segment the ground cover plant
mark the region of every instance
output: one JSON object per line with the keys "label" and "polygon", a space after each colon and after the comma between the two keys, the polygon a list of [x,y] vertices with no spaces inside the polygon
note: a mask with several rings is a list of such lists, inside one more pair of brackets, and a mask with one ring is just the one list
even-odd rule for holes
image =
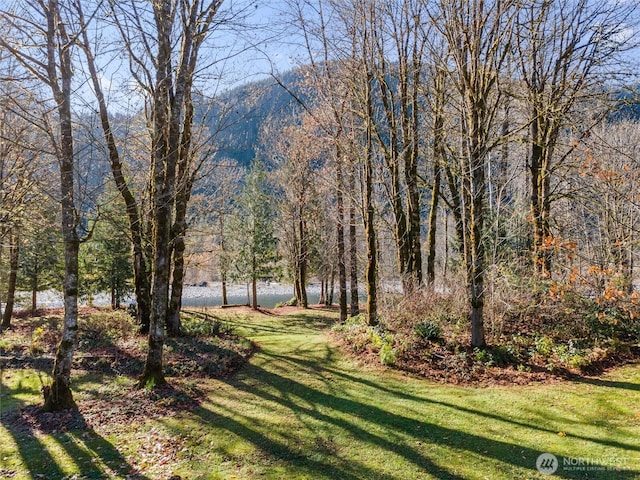
{"label": "ground cover plant", "polygon": [[[456,385],[440,384],[344,354],[330,329],[337,319],[334,310],[300,310],[290,307],[252,312],[244,309],[213,310],[186,318],[185,327],[192,335],[168,344],[169,387],[134,389],[138,365],[110,357],[98,362],[99,353],[109,342],[132,354],[131,344],[143,340],[133,333],[124,334],[127,318],[99,312],[83,318],[85,331],[73,380],[80,411],[40,414],[35,407],[41,402],[40,388],[47,378],[41,367],[48,353],[48,332],[56,326],[55,314],[15,321],[15,331],[3,333],[0,445],[0,476],[17,479],[37,478],[58,479],[106,478],[153,479],[309,478],[318,479],[479,479],[550,478],[536,470],[536,462],[542,453],[554,454],[560,463],[554,477],[582,479],[640,479],[640,369],[634,363],[595,377],[586,376],[516,386]],[[224,339],[235,344],[233,357],[254,354],[234,374],[218,376],[215,369],[194,368],[206,363],[207,351]],[[172,356],[178,349],[194,361],[181,370]],[[25,348],[17,335],[32,334]],[[102,328],[100,336],[88,333]]]}
{"label": "ground cover plant", "polygon": [[380,323],[372,327],[364,315],[355,316],[333,327],[334,336],[355,356],[365,361],[384,364],[435,380],[465,384],[528,383],[585,374],[598,374],[610,367],[640,360],[640,312],[637,292],[627,292],[611,287],[603,289],[599,296],[559,282],[521,279],[521,286],[509,285],[508,294],[499,292],[488,306],[486,331],[488,344],[484,348],[471,347],[463,289],[455,286],[437,289],[419,289],[408,295],[387,295],[380,310]]}

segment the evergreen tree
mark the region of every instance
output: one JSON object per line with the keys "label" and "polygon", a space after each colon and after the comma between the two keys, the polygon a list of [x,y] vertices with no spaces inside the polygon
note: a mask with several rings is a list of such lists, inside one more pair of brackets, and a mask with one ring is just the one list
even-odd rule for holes
{"label": "evergreen tree", "polygon": [[60,227],[52,222],[46,220],[42,214],[41,218],[33,219],[35,229],[29,229],[24,237],[20,251],[18,279],[18,289],[31,291],[31,311],[35,312],[37,308],[37,296],[39,292],[55,287],[59,287],[62,277],[61,273],[63,266],[62,239],[60,233]]}
{"label": "evergreen tree", "polygon": [[81,250],[81,291],[91,299],[97,293],[106,292],[110,294],[111,308],[119,308],[122,301],[132,290],[133,268],[131,258],[131,243],[126,234],[128,228],[123,203],[116,200],[107,205],[103,213],[103,218],[95,227],[91,241],[84,244]]}
{"label": "evergreen tree", "polygon": [[277,242],[274,232],[274,226],[275,210],[273,206],[264,167],[259,160],[255,160],[247,174],[246,183],[238,200],[238,209],[232,224],[232,233],[234,245],[234,256],[233,263],[237,278],[250,282],[252,286],[252,308],[257,309],[257,280],[272,277],[278,260],[277,249]]}

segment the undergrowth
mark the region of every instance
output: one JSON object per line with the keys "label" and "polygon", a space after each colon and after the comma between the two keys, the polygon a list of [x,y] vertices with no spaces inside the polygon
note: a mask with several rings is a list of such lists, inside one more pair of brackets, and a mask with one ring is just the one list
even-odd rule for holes
{"label": "undergrowth", "polygon": [[520,285],[498,285],[488,299],[485,308],[486,348],[471,348],[464,289],[451,287],[439,291],[423,288],[402,296],[387,295],[380,309],[380,324],[374,327],[368,326],[364,315],[356,316],[335,327],[334,331],[355,355],[372,360],[376,357],[381,363],[438,379],[460,382],[483,380],[500,377],[545,378],[549,373],[562,375],[596,373],[606,368],[638,357],[640,350],[640,306],[636,305],[638,293],[629,293],[626,297],[616,290],[616,299],[609,293],[599,297],[574,288],[559,289],[557,282],[536,280],[522,281]]}
{"label": "undergrowth", "polygon": [[[165,374],[169,376],[192,377],[224,377],[236,371],[253,353],[254,347],[251,342],[235,334],[230,325],[215,317],[195,312],[182,314],[183,336],[165,339]],[[147,349],[147,337],[139,334],[139,327],[133,317],[125,310],[87,308],[81,310],[78,320],[79,331],[77,348],[74,357],[74,368],[103,373],[112,373],[134,377],[142,372]],[[11,329],[3,333],[0,346],[5,357],[6,366],[32,366],[45,371],[50,371],[61,331],[62,312],[50,311],[41,316],[24,316],[15,320]]]}

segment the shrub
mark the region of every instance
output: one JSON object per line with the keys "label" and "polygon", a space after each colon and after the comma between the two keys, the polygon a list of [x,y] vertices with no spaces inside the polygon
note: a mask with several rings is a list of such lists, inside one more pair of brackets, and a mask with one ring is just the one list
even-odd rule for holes
{"label": "shrub", "polygon": [[216,337],[225,334],[230,334],[233,330],[231,326],[217,318],[206,315],[205,317],[185,316],[183,323],[183,334],[194,337]]}
{"label": "shrub", "polygon": [[541,336],[535,338],[534,343],[535,350],[534,350],[533,354],[538,354],[544,357],[548,357],[552,352],[554,345],[553,339],[547,336]]}
{"label": "shrub", "polygon": [[396,356],[396,352],[390,343],[384,343],[380,349],[379,356],[380,356],[380,360],[383,365],[393,365],[397,360]]}
{"label": "shrub", "polygon": [[475,348],[474,353],[476,361],[484,364],[490,366],[494,365],[493,355],[488,349],[484,349]]}
{"label": "shrub", "polygon": [[127,338],[137,335],[138,327],[135,320],[124,310],[103,310],[94,312],[90,314],[79,318],[80,330],[82,337],[86,340],[98,343],[112,340],[118,338]]}
{"label": "shrub", "polygon": [[440,339],[442,333],[439,324],[432,320],[424,320],[417,323],[414,328],[417,336],[422,339],[427,340],[435,340]]}

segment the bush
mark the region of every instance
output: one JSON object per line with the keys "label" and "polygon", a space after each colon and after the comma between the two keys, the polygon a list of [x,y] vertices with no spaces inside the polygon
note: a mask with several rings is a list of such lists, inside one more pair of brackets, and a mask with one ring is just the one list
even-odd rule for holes
{"label": "bush", "polygon": [[98,342],[109,341],[118,338],[126,338],[135,336],[138,331],[138,326],[135,319],[130,316],[126,310],[100,310],[87,315],[83,315],[79,317],[79,329],[83,338],[87,340]]}
{"label": "bush", "polygon": [[432,320],[424,320],[417,323],[414,328],[417,336],[422,339],[427,340],[435,340],[440,339],[442,333],[439,324]]}
{"label": "bush", "polygon": [[390,343],[384,343],[380,349],[379,356],[380,356],[380,360],[383,365],[393,365],[397,360],[396,356],[396,352]]}
{"label": "bush", "polygon": [[494,365],[493,355],[489,350],[485,349],[474,348],[474,353],[476,361],[485,364],[486,366],[490,366]]}
{"label": "bush", "polygon": [[203,317],[199,317],[193,316],[185,316],[183,323],[183,333],[188,336],[197,337],[217,337],[224,334],[230,334],[233,330],[231,326],[217,318],[206,315]]}

